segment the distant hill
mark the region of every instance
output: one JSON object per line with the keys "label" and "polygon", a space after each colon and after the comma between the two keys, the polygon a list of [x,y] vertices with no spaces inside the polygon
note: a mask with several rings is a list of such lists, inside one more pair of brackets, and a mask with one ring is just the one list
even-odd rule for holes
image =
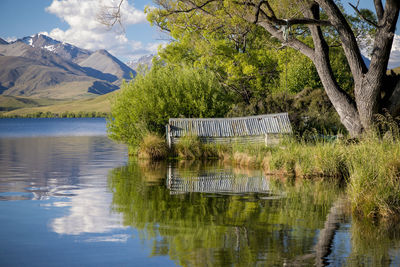
{"label": "distant hill", "polygon": [[0,112],[7,112],[12,111],[17,109],[26,108],[38,107],[43,106],[52,105],[63,102],[64,101],[58,100],[41,99],[37,99],[18,97],[0,95]]}
{"label": "distant hill", "polygon": [[101,50],[94,52],[76,47],[72,45],[55,40],[45,35],[39,34],[28,37],[25,37],[9,44],[1,38],[0,43],[0,95],[19,96],[41,98],[68,99],[75,99],[92,97],[108,93],[118,89],[122,79],[130,79],[130,73],[136,74],[135,72],[105,50]]}
{"label": "distant hill", "polygon": [[[62,67],[56,67],[53,63],[24,57],[12,56],[0,56],[0,93],[4,95],[22,96],[32,96],[45,97],[42,93],[46,89],[63,84],[74,82],[88,82],[92,85],[95,79],[85,76],[83,72],[65,69]],[[49,97],[58,98],[63,98],[63,95],[59,94],[61,92],[54,92],[54,94],[45,94]],[[88,92],[84,87],[77,95],[70,96],[73,98],[81,96]]]}
{"label": "distant hill", "polygon": [[5,116],[22,116],[39,112],[50,112],[56,114],[61,114],[65,112],[79,113],[80,112],[94,112],[109,113],[111,110],[110,100],[113,96],[115,92],[104,95],[98,96],[94,98],[75,100],[72,100],[36,99],[19,97],[7,96],[0,96],[0,106],[7,106],[0,111],[0,115]]}

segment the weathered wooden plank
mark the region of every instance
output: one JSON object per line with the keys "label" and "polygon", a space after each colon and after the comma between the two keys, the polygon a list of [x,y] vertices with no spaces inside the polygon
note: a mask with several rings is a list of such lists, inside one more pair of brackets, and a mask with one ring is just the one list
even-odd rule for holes
{"label": "weathered wooden plank", "polygon": [[273,133],[290,133],[292,131],[289,118],[287,113],[281,113],[277,114],[273,114],[233,118],[203,118],[199,119],[195,118],[172,118],[169,120],[170,128],[170,136],[181,137],[185,135],[192,134],[201,137],[227,137],[244,136],[263,135]]}

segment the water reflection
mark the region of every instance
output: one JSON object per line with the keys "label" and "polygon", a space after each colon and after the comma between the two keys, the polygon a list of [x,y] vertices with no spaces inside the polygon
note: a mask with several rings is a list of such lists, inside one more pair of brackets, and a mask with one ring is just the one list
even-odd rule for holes
{"label": "water reflection", "polygon": [[[64,216],[53,219],[49,224],[51,230],[59,234],[75,235],[79,235],[83,233],[106,233],[111,232],[116,229],[121,229],[125,228],[120,223],[122,218],[116,214],[110,214],[109,210],[105,208],[109,205],[111,198],[110,194],[101,189],[95,188],[85,188],[75,192],[74,196],[70,198],[68,202],[56,202],[52,205],[57,207],[64,206],[69,208],[68,212]],[[111,242],[126,242],[127,239],[127,235],[123,235],[118,238],[112,237],[97,237],[101,240]]]}
{"label": "water reflection", "polygon": [[[227,265],[249,266],[256,265],[274,266],[279,265],[296,266],[300,265],[363,266],[400,266],[400,227],[398,222],[378,224],[370,221],[365,222],[351,217],[340,188],[336,184],[322,181],[285,181],[267,179],[260,170],[253,170],[224,165],[218,162],[178,162],[171,166],[164,162],[129,162],[126,166],[114,168],[126,164],[126,149],[110,141],[104,135],[90,137],[0,138],[0,201],[0,219],[1,223],[0,240],[0,266],[30,265],[34,257],[40,265],[55,263],[66,266],[97,262],[107,266],[122,265],[131,262],[143,266],[150,264],[158,265],[171,263],[167,258],[182,266]],[[141,240],[134,239],[138,232]]]}
{"label": "water reflection", "polygon": [[400,224],[397,222],[392,222],[378,223],[370,221],[354,219],[350,228],[351,238],[351,251],[349,254],[346,266],[400,266]]}
{"label": "water reflection", "polygon": [[[154,164],[132,162],[127,166],[112,170],[109,177],[110,189],[114,192],[112,202],[113,211],[123,214],[123,224],[142,230],[143,239],[153,240],[152,256],[167,255],[181,265],[240,265],[245,266],[259,264],[270,266],[288,264],[300,264],[309,265],[315,263],[315,246],[319,231],[324,228],[324,224],[332,204],[337,196],[337,191],[326,185],[319,184],[319,193],[314,193],[315,185],[294,187],[288,198],[280,199],[262,199],[269,191],[268,182],[259,183],[259,192],[249,192],[221,197],[215,190],[210,191],[208,187],[196,187],[201,181],[200,177],[206,177],[205,173],[219,174],[222,167],[217,165],[204,165],[196,166],[195,170],[176,166],[169,172],[176,175],[171,179],[183,179],[189,189],[184,191],[182,186],[178,191],[186,194],[174,194],[175,187],[164,187],[165,166]],[[228,183],[230,192],[240,182],[235,180],[234,170],[227,169],[222,179],[225,183],[222,187],[225,194]],[[251,180],[249,176],[247,182]]]}
{"label": "water reflection", "polygon": [[88,184],[94,186],[98,183],[104,183],[104,179],[96,179],[96,178],[105,176],[108,169],[125,162],[125,155],[124,148],[118,146],[104,137],[99,136],[97,137],[48,137],[26,138],[0,138],[0,199],[7,200],[30,199],[45,199],[51,196],[72,196],[76,190]]}
{"label": "water reflection", "polygon": [[[204,169],[192,167],[195,164],[191,164],[190,168],[174,168],[170,165],[168,168],[168,172],[166,184],[171,194],[178,194],[195,192],[204,193],[214,193],[223,195],[230,194],[236,194],[240,195],[252,193],[262,193],[267,194],[271,193],[269,186],[269,182],[263,174],[261,170],[246,171],[245,173],[241,173],[241,169],[234,169],[231,167],[223,166]],[[201,165],[199,161],[197,165]]]}
{"label": "water reflection", "polygon": [[[120,223],[121,217],[117,214],[111,216],[108,206],[111,201],[112,195],[107,189],[106,177],[109,169],[125,162],[125,148],[114,143],[103,136],[88,137],[48,137],[26,138],[0,138],[0,200],[40,200],[53,199],[45,206],[51,208],[68,208],[67,212],[61,217],[52,219],[49,223],[50,229],[58,234],[77,235],[84,233],[104,233],[123,228]],[[125,236],[122,240],[126,240]]]}

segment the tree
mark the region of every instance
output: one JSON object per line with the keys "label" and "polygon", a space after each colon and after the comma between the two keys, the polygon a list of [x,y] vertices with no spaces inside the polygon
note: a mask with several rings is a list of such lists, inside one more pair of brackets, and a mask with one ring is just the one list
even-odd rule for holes
{"label": "tree", "polygon": [[[339,115],[342,122],[352,136],[356,136],[371,127],[375,114],[379,113],[386,109],[395,117],[400,113],[400,85],[398,77],[388,76],[386,72],[400,7],[399,1],[393,0],[387,0],[384,7],[381,0],[375,0],[376,18],[369,13],[354,6],[359,16],[375,29],[370,67],[368,69],[362,58],[356,37],[357,31],[351,27],[351,22],[334,0],[298,1],[254,1],[244,0],[240,1],[206,0],[185,0],[179,1],[159,0],[159,16],[167,21],[169,17],[179,13],[196,14],[200,13],[214,22],[217,17],[222,21],[224,17],[239,17],[264,29],[285,46],[296,49],[309,58],[315,66],[324,88],[329,98]],[[341,87],[332,70],[329,41],[336,35],[339,40],[349,65],[354,82],[353,90],[350,94]],[[307,42],[303,37],[305,33],[312,38],[312,42]]]}
{"label": "tree", "polygon": [[205,28],[201,25],[209,22],[204,22],[202,14],[188,18],[185,15],[177,16],[166,25],[158,24],[158,15],[154,12],[148,12],[148,19],[166,30],[173,39],[167,46],[159,51],[158,55],[162,61],[170,65],[180,64],[183,62],[201,68],[206,68],[213,71],[217,76],[222,86],[227,90],[233,93],[236,103],[244,103],[249,106],[256,99],[264,99],[272,89],[279,85],[279,72],[276,49],[264,45],[268,41],[265,30],[248,23],[244,24],[243,22],[233,18],[225,21],[224,27],[213,27]]}
{"label": "tree", "polygon": [[[351,19],[342,11],[339,1],[329,0],[213,0],[155,0],[160,7],[155,10],[158,24],[161,28],[167,28],[176,14],[186,14],[187,17],[200,15],[196,25],[203,27],[211,26],[210,31],[219,27],[224,27],[225,21],[237,18],[262,28],[283,45],[297,50],[309,58],[314,64],[326,93],[338,113],[343,124],[352,136],[357,136],[372,126],[375,115],[386,110],[394,117],[400,114],[400,80],[398,76],[386,74],[389,59],[400,8],[400,2],[396,0],[386,0],[384,5],[381,0],[374,0],[376,15],[352,5],[362,20],[368,25],[374,29],[371,61],[369,69],[363,60],[357,40],[357,29],[352,28]],[[330,51],[331,37],[339,40],[350,68],[354,83],[352,92],[346,92],[340,85],[332,70]],[[304,36],[309,36],[312,42],[308,42]]]}

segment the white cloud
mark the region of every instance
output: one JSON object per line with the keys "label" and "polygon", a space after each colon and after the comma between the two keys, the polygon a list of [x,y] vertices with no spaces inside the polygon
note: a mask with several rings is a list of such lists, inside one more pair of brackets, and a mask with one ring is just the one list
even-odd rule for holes
{"label": "white cloud", "polygon": [[[46,11],[57,16],[68,24],[69,28],[65,30],[58,28],[53,29],[49,34],[50,37],[62,41],[90,50],[107,49],[113,54],[118,57],[128,58],[137,55],[153,53],[153,46],[144,45],[142,42],[128,39],[125,32],[119,28],[110,29],[101,23],[98,18],[104,7],[110,10],[118,5],[119,0],[53,0],[50,6],[46,8]],[[137,9],[128,1],[124,1],[121,7],[121,19],[124,27],[146,22],[146,17],[143,11]]]}

